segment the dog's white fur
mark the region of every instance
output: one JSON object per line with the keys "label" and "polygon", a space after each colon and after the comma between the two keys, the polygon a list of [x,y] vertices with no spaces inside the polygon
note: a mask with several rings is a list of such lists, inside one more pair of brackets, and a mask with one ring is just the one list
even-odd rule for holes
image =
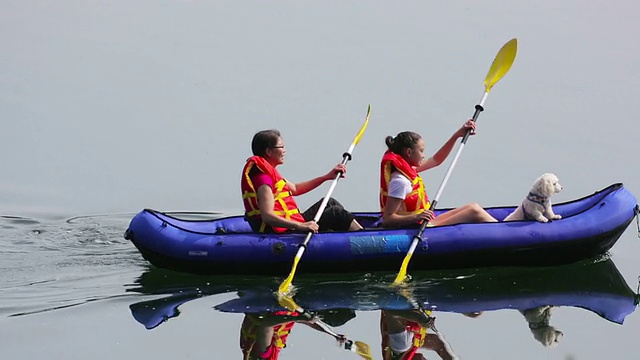
{"label": "dog's white fur", "polygon": [[520,311],[524,316],[535,339],[537,340],[546,347],[553,347],[557,345],[563,335],[562,331],[558,330],[552,326],[549,325],[549,321],[551,316],[551,310],[554,306],[542,306]]}
{"label": "dog's white fur", "polygon": [[510,221],[530,219],[545,223],[551,220],[557,220],[563,217],[553,212],[551,203],[549,198],[562,190],[561,186],[556,175],[551,173],[545,173],[535,180],[529,193],[524,200],[521,205],[517,207],[515,211],[509,214],[503,221]]}

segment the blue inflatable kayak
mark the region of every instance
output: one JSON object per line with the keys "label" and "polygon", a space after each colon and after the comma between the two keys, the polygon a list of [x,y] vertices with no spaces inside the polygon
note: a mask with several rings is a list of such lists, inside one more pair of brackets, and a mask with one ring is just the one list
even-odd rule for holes
{"label": "blue inflatable kayak", "polygon": [[[570,263],[604,253],[611,248],[638,213],[637,199],[619,182],[578,200],[553,205],[554,212],[563,216],[561,220],[545,223],[522,221],[455,225],[427,228],[412,258],[409,270],[480,267],[485,266],[540,266]],[[167,213],[146,209],[134,216],[124,236],[133,243],[145,259],[157,267],[202,274],[270,274],[284,276],[289,272],[298,247],[306,233],[264,234],[254,233],[241,215],[209,220],[180,219]],[[401,229],[371,228],[379,219],[379,212],[356,212],[357,220],[367,228],[361,231],[320,233],[313,236],[298,267],[297,274],[306,273],[390,271],[398,270],[417,229]],[[517,206],[487,208],[496,219],[504,219]],[[443,209],[435,212],[442,213],[450,209]]]}

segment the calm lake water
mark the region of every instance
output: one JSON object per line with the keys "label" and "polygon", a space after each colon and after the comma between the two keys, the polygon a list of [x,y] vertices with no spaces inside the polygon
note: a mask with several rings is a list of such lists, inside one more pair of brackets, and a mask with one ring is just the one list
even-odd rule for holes
{"label": "calm lake water", "polygon": [[[43,221],[26,218],[1,217],[2,239],[2,274],[0,312],[2,324],[2,358],[93,358],[102,359],[144,357],[161,359],[180,358],[241,358],[238,342],[243,313],[267,311],[277,306],[273,293],[283,278],[271,277],[221,277],[188,275],[154,268],[145,262],[130,243],[122,238],[122,230],[129,222],[125,214]],[[613,255],[565,266],[539,268],[473,269],[450,271],[412,272],[413,297],[436,306],[437,327],[459,358],[598,359],[615,350],[624,359],[634,359],[632,344],[640,328],[635,305],[639,273],[633,256],[638,250],[637,228],[634,223],[614,247]],[[369,274],[297,275],[295,283],[299,289],[295,300],[302,306],[321,308],[332,305],[355,309],[353,315],[332,317],[325,315],[336,331],[370,345],[375,359],[380,359],[379,308],[410,309],[410,303],[387,286],[396,274],[375,273]],[[333,338],[299,324],[291,334],[282,359],[300,359],[359,358],[354,354],[340,348]],[[550,325],[563,333],[557,346],[547,348],[535,339],[524,317],[516,310],[545,305],[554,304]],[[484,311],[480,316],[472,318],[461,314]]]}
{"label": "calm lake water", "polygon": [[[619,181],[640,197],[636,108],[640,92],[640,55],[636,37],[638,2],[527,1],[510,4],[500,1],[443,3],[367,1],[328,2],[187,1],[1,1],[0,106],[3,114],[0,152],[0,359],[105,359],[142,358],[240,359],[239,330],[247,307],[269,306],[267,292],[277,287],[282,278],[199,277],[163,271],[150,266],[122,235],[132,216],[143,208],[218,212],[216,216],[241,212],[238,179],[254,131],[274,127],[282,130],[288,152],[282,172],[294,182],[323,174],[339,161],[361,124],[368,104],[373,105],[370,124],[349,165],[349,173],[333,194],[350,209],[363,211],[377,208],[378,162],[384,148],[384,137],[407,129],[421,132],[431,154],[471,115],[484,90],[482,81],[499,47],[516,36],[520,47],[513,68],[493,89],[478,122],[478,135],[470,139],[438,203],[443,208],[475,201],[487,207],[519,203],[534,179],[543,172],[556,172],[565,188],[553,201],[577,199]],[[452,272],[413,273],[414,294],[439,302],[436,325],[459,359],[569,359],[638,358],[635,343],[640,324],[633,300],[638,287],[640,242],[634,221],[605,258],[565,267],[537,269],[469,269]],[[310,304],[349,299],[359,305],[354,317],[334,329],[370,345],[375,359],[380,359],[379,306],[403,302],[385,287],[395,274],[296,276],[297,301]],[[357,355],[340,348],[330,336],[297,324],[280,359],[355,359]],[[573,300],[553,309],[550,325],[564,334],[556,347],[546,347],[536,340],[519,309],[532,297],[541,303],[556,301],[569,293]],[[428,189],[434,195],[449,163],[425,174]],[[298,201],[303,208],[318,200],[328,188],[328,184]],[[486,309],[475,319],[460,313]]]}

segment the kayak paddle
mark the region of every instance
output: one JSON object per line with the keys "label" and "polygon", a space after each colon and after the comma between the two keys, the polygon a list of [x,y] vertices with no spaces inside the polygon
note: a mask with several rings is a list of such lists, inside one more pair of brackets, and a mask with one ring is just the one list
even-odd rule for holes
{"label": "kayak paddle", "polygon": [[[373,359],[369,345],[360,341],[353,341],[347,338],[343,335],[339,334],[332,330],[330,326],[319,319],[316,319],[313,323],[319,327],[324,332],[332,336],[339,341],[343,341],[344,349],[355,352],[364,359],[369,360]],[[278,300],[281,306],[282,306],[293,312],[293,311],[297,312],[302,316],[309,320],[313,320],[313,315],[306,311],[298,305],[295,302],[291,296],[280,296]]]}
{"label": "kayak paddle", "polygon": [[[278,295],[279,297],[289,292],[298,263],[304,252],[314,232],[309,232],[300,246],[296,254],[291,271],[287,278],[282,282],[278,289]],[[351,154],[355,147],[359,142],[368,124],[370,114],[371,106],[369,105],[364,123],[355,137],[352,143],[348,149],[343,155],[343,159],[341,164],[345,165],[351,158]],[[318,222],[328,202],[330,197],[336,186],[338,181],[342,175],[341,173],[337,173],[315,216],[313,221]]]}
{"label": "kayak paddle", "polygon": [[[475,106],[475,111],[472,118],[473,121],[477,121],[479,114],[484,110],[483,105],[492,87],[508,72],[514,61],[517,50],[517,41],[515,37],[502,46],[495,58],[484,80],[485,91],[479,104]],[[409,249],[403,261],[400,269],[392,285],[397,285],[405,281],[408,264],[417,246],[418,242],[422,240],[422,235],[428,225],[428,221],[423,221],[418,233],[414,237]],[[438,189],[433,201],[427,207],[434,210],[440,196],[457,161],[463,149],[472,129],[468,129],[462,140],[458,149]]]}

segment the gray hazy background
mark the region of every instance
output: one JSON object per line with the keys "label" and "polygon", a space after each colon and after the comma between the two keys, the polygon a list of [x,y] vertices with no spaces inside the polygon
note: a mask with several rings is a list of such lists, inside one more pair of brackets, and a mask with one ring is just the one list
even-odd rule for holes
{"label": "gray hazy background", "polygon": [[[519,51],[512,69],[493,89],[479,119],[478,135],[469,141],[439,202],[444,208],[478,200],[484,206],[517,204],[540,172],[556,172],[566,188],[556,201],[579,197],[615,182],[623,182],[638,195],[640,189],[634,157],[640,150],[636,137],[636,106],[640,93],[640,56],[635,15],[640,9],[638,2],[530,1],[391,2],[387,1],[0,1],[0,106],[3,115],[0,136],[0,213],[15,215],[72,215],[92,213],[134,212],[146,207],[164,210],[216,210],[240,213],[239,172],[250,151],[252,133],[265,128],[280,128],[287,145],[287,162],[280,170],[294,182],[322,174],[339,161],[362,123],[368,103],[373,104],[370,124],[350,163],[348,176],[334,194],[353,210],[377,210],[378,167],[385,136],[411,129],[424,135],[431,155],[471,113],[484,92],[482,81],[497,51],[509,38],[518,37]],[[448,163],[424,176],[433,197]],[[325,187],[299,200],[302,207],[321,197]]]}
{"label": "gray hazy background", "polygon": [[[267,128],[281,129],[289,152],[282,173],[295,182],[323,174],[340,160],[364,120],[367,105],[372,104],[371,122],[335,195],[351,210],[377,210],[378,168],[385,137],[408,129],[422,133],[431,155],[473,112],[484,91],[483,80],[499,48],[513,36],[519,39],[518,55],[510,72],[493,88],[478,122],[478,135],[469,140],[438,205],[451,208],[474,200],[485,206],[518,204],[541,172],[556,172],[565,188],[553,201],[572,200],[619,181],[640,196],[637,104],[640,97],[639,2],[635,1],[467,1],[97,1],[0,0],[0,215],[28,216],[39,220],[2,228],[3,301],[0,308],[26,305],[36,309],[83,304],[54,311],[3,319],[0,353],[6,358],[113,359],[141,355],[154,359],[197,358],[240,358],[237,342],[241,316],[226,316],[210,309],[228,295],[183,304],[180,317],[149,333],[133,320],[127,306],[139,299],[123,291],[148,265],[121,235],[131,214],[147,207],[163,210],[206,210],[241,213],[239,178],[254,132]],[[471,320],[458,314],[438,313],[439,327],[462,358],[576,359],[637,358],[635,344],[640,323],[635,313],[620,327],[581,309],[566,307],[554,312],[553,323],[566,333],[558,348],[548,350],[535,341],[518,311],[499,311]],[[325,359],[352,358],[329,340],[301,327],[282,356],[283,360],[307,358],[309,351]],[[613,258],[632,288],[637,287],[639,245],[633,223],[613,249]],[[370,344],[379,358],[378,313],[364,311],[340,330]],[[449,162],[424,176],[433,197]],[[303,208],[320,198],[328,188],[328,184],[298,201]],[[118,217],[86,217],[85,222],[60,221],[76,216],[114,213]]]}

